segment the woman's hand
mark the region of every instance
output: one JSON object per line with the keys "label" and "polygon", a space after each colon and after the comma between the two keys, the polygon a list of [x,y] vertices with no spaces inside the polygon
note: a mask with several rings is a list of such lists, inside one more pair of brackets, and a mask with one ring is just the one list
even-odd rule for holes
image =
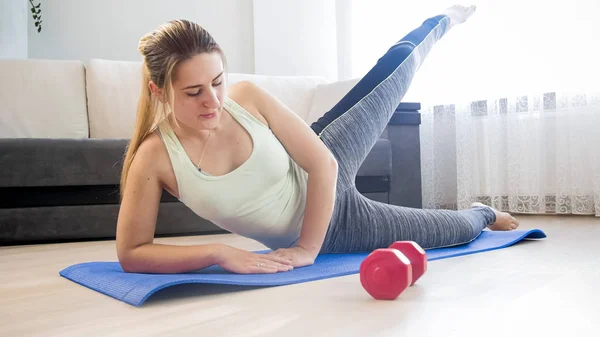
{"label": "woman's hand", "polygon": [[225,246],[224,250],[220,254],[219,260],[217,264],[221,267],[231,272],[241,274],[277,273],[278,272],[291,271],[293,267],[290,260],[283,257],[269,254],[258,254],[229,246]]}
{"label": "woman's hand", "polygon": [[316,256],[303,248],[298,246],[295,247],[278,249],[268,254],[268,255],[286,260],[291,261],[291,265],[295,267],[300,267],[314,264]]}

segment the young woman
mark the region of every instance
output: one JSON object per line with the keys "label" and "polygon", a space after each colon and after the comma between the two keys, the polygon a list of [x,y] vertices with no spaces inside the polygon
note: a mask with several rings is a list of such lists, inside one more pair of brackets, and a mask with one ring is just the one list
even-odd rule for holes
{"label": "young woman", "polygon": [[[195,23],[183,20],[171,21],[141,39],[139,49],[143,57],[143,84],[134,133],[126,153],[121,182],[121,206],[117,227],[117,251],[119,260],[125,272],[175,273],[197,270],[215,264],[235,273],[274,273],[312,264],[319,253],[370,251],[398,240],[413,240],[425,248],[448,246],[466,243],[474,239],[487,227],[493,230],[509,230],[517,228],[518,222],[510,215],[479,204],[465,210],[429,210],[408,208],[376,202],[363,197],[354,186],[355,175],[362,162],[380,136],[408,88],[415,73],[436,42],[454,26],[467,20],[476,11],[474,7],[453,6],[437,16],[430,18],[391,47],[351,91],[310,127],[273,96],[248,81],[226,87],[226,61],[222,51],[208,32]],[[183,246],[154,244],[153,238],[160,197],[163,189],[179,199],[198,215],[229,231],[259,241],[274,250],[268,254],[257,254],[222,244]]]}

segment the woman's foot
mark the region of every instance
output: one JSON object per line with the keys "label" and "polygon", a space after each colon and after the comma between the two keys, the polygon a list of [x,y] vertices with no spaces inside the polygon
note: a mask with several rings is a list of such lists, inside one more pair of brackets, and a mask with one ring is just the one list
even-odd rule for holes
{"label": "woman's foot", "polygon": [[494,211],[496,217],[496,221],[492,224],[487,227],[494,231],[503,231],[514,230],[519,227],[519,222],[512,216],[508,213],[504,212],[500,212],[493,208],[478,202],[476,202],[471,204],[471,207],[485,207],[489,208]]}
{"label": "woman's foot", "polygon": [[450,25],[453,26],[457,24],[465,22],[476,10],[476,6],[474,5],[467,7],[459,5],[455,5],[446,9],[442,14],[447,15],[450,19]]}

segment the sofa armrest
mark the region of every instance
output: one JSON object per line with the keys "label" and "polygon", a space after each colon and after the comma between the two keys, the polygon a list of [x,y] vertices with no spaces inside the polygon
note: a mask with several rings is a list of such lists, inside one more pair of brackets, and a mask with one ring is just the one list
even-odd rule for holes
{"label": "sofa armrest", "polygon": [[392,160],[392,173],[390,179],[390,204],[416,208],[422,208],[422,200],[420,138],[420,132],[421,116],[419,111],[421,107],[420,103],[401,103],[393,115],[383,136],[389,140],[391,144]]}

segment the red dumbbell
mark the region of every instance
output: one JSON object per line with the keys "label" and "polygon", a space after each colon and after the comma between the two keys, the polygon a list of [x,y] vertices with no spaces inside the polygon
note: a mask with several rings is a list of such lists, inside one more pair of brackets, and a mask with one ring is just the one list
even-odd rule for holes
{"label": "red dumbbell", "polygon": [[388,248],[375,250],[361,263],[360,270],[360,280],[363,287],[370,295],[376,299],[391,300],[395,299],[406,289],[417,281],[423,274],[426,270],[427,259],[424,250],[417,244],[410,241],[399,241],[394,243]]}
{"label": "red dumbbell", "polygon": [[412,268],[412,280],[410,284],[411,286],[426,272],[427,268],[427,257],[425,252],[416,242],[412,241],[397,241],[392,244],[389,248],[396,249],[402,252],[410,261]]}

